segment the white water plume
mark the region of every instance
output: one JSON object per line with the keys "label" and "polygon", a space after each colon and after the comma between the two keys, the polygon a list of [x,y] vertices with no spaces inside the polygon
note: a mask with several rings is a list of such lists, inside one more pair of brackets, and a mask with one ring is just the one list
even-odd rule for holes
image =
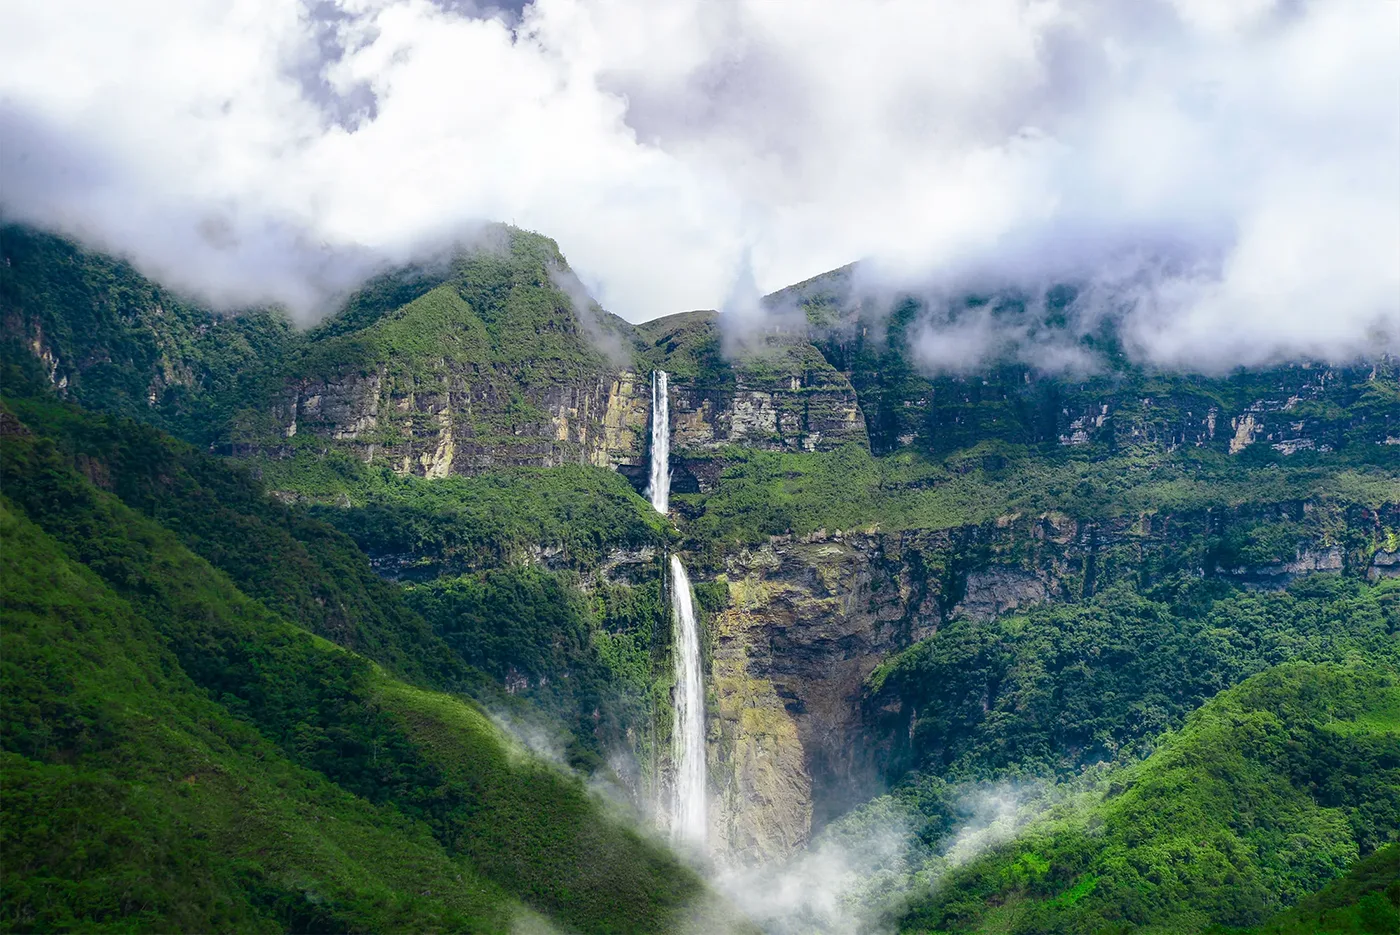
{"label": "white water plume", "polygon": [[668,374],[657,369],[652,376],[652,419],[649,496],[652,506],[663,515],[668,514],[670,481],[669,470],[669,427]]}
{"label": "white water plume", "polygon": [[[671,829],[674,840],[703,849],[707,829],[703,678],[698,624],[688,575],[678,556],[672,555],[670,559],[675,687],[673,706],[672,757],[675,773],[671,814]],[[664,516],[668,512],[670,482],[668,376],[664,370],[654,370],[652,377],[652,421],[649,496],[652,506]]]}
{"label": "white water plume", "polygon": [[[991,849],[1012,841],[1056,801],[1056,788],[1033,783],[950,784],[931,778],[919,801],[906,790],[876,797],[827,826],[803,849],[787,859],[754,867],[732,867],[715,878],[718,888],[767,935],[893,935],[909,899],[938,890],[950,872],[979,858]],[[946,831],[928,841],[930,815],[941,811],[956,819]]]}
{"label": "white water plume", "polygon": [[707,828],[703,682],[699,636],[690,583],[685,568],[677,556],[671,555],[673,629],[674,637],[673,654],[676,684],[674,702],[672,747],[676,773],[672,825],[673,838],[703,847]]}

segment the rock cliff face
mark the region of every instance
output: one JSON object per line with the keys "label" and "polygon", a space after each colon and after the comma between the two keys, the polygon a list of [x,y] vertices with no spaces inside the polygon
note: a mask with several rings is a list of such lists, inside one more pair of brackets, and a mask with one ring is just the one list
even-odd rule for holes
{"label": "rock cliff face", "polygon": [[[571,462],[616,469],[644,484],[650,417],[650,373],[628,369],[606,370],[571,381],[534,387],[510,381],[481,379],[482,374],[441,374],[438,381],[448,387],[420,393],[412,380],[392,377],[386,368],[368,375],[299,380],[289,385],[271,411],[284,438],[311,433],[369,462],[382,461],[400,472],[429,477],[474,473],[495,467],[520,466],[550,467]],[[673,442],[679,453],[736,445],[781,450],[822,450],[847,441],[865,442],[863,417],[851,387],[832,380],[812,385],[797,376],[753,385],[742,378],[729,388],[704,387],[678,380],[672,383],[671,411]]]}
{"label": "rock cliff face", "polygon": [[819,350],[806,339],[805,330],[772,332],[727,355],[724,351],[725,338],[714,312],[693,312],[654,320],[638,327],[638,335],[649,344],[644,359],[671,374],[672,448],[677,455],[735,445],[767,450],[818,451],[849,443],[868,444],[864,416],[851,382],[822,356]]}
{"label": "rock cliff face", "polygon": [[1083,374],[1046,372],[1010,358],[984,364],[968,375],[930,357],[929,348],[939,345],[936,322],[947,324],[969,318],[1007,336],[1013,350],[1016,334],[1033,334],[1047,346],[1024,348],[1023,360],[1053,359],[1057,349],[1072,359],[1084,352],[1089,335],[1076,332],[1075,287],[1059,286],[1038,297],[1007,295],[958,301],[909,295],[865,303],[855,284],[854,267],[846,267],[780,291],[764,300],[771,308],[805,317],[807,337],[834,367],[849,377],[861,400],[873,449],[879,454],[909,448],[942,455],[987,440],[1101,450],[1211,448],[1237,455],[1263,446],[1283,456],[1363,446],[1400,444],[1400,415],[1393,394],[1396,361],[1387,357],[1365,365],[1337,366],[1307,361],[1219,378],[1177,373],[1146,373],[1122,367],[1120,342],[1111,325],[1092,334],[1096,359]]}
{"label": "rock cliff face", "polygon": [[[1225,578],[1252,587],[1278,588],[1303,575],[1334,570],[1375,577],[1400,574],[1399,553],[1376,549],[1400,530],[1400,505],[1377,511],[1296,501],[1271,507],[1140,516],[1090,524],[1061,514],[1013,515],[979,526],[930,531],[817,533],[804,539],[776,536],[765,546],[731,552],[724,564],[729,606],[711,618],[710,719],[711,839],[718,858],[737,864],[756,864],[792,853],[828,820],[873,794],[881,752],[870,744],[876,732],[863,711],[864,681],[882,658],[934,633],[945,620],[962,615],[985,618],[1046,601],[1085,597],[1121,578],[1147,583],[1174,570]],[[1286,558],[1254,554],[1254,564],[1219,564],[1242,557],[1223,546],[1233,537],[1259,538],[1261,529],[1285,530]]]}
{"label": "rock cliff face", "polygon": [[1152,447],[1170,452],[1179,448],[1219,448],[1236,456],[1259,444],[1287,457],[1307,450],[1325,453],[1350,443],[1384,445],[1395,430],[1392,412],[1367,412],[1353,405],[1373,387],[1377,369],[1298,365],[1270,371],[1252,385],[1222,386],[1235,392],[1220,393],[1222,387],[1188,379],[1171,380],[1150,395],[1123,393],[1086,385],[1097,398],[1072,400],[1060,409],[1058,441],[1061,446]]}
{"label": "rock cliff face", "polygon": [[913,564],[885,553],[890,543],[880,536],[855,534],[802,542],[782,541],[731,556],[725,569],[731,604],[713,620],[712,709],[710,771],[714,798],[711,811],[712,840],[724,859],[737,864],[756,864],[789,853],[805,843],[813,829],[867,788],[873,774],[860,746],[859,714],[862,683],[881,657],[931,633],[940,616]]}
{"label": "rock cliff face", "polygon": [[[664,318],[646,326],[662,334],[650,347],[638,336],[634,364],[623,368],[606,361],[580,337],[580,350],[551,380],[540,365],[521,367],[480,360],[458,361],[444,355],[418,361],[411,369],[386,354],[372,367],[290,379],[270,409],[282,442],[263,446],[285,454],[290,439],[311,434],[367,462],[383,462],[398,471],[432,478],[511,466],[549,467],[573,462],[617,469],[644,486],[650,414],[650,373],[653,368],[672,370],[670,411],[673,449],[680,455],[735,445],[773,450],[818,451],[849,442],[867,444],[863,413],[849,380],[828,365],[813,346],[801,341],[783,342],[771,352],[734,364],[725,361],[711,368],[695,366],[695,346],[720,340],[713,316],[679,315],[680,343]],[[681,470],[680,487],[696,482]]]}
{"label": "rock cliff face", "polygon": [[282,434],[288,438],[307,432],[336,443],[368,462],[382,461],[401,473],[431,477],[476,473],[489,468],[519,466],[551,467],[574,462],[638,473],[642,469],[649,421],[649,377],[627,369],[602,370],[564,382],[534,385],[476,371],[435,373],[434,387],[423,392],[420,379],[391,376],[386,368],[365,376],[353,375],[342,380],[315,378],[293,382],[272,410]]}
{"label": "rock cliff face", "polygon": [[[827,451],[848,444],[933,465],[946,476],[1001,462],[1010,447],[1032,468],[1066,458],[1091,463],[1124,455],[1154,464],[1173,451],[1223,464],[1273,461],[1309,465],[1344,456],[1361,466],[1390,468],[1400,448],[1400,407],[1394,360],[1350,367],[1301,364],[1212,378],[1105,365],[1082,379],[1041,373],[1021,363],[990,365],[975,373],[932,373],[919,357],[918,338],[928,308],[918,300],[882,304],[877,315],[851,300],[848,269],[769,297],[780,326],[739,338],[723,333],[713,312],[690,312],[633,326],[581,304],[559,281],[567,267],[552,240],[508,230],[488,249],[454,256],[439,269],[367,285],[340,316],[305,334],[271,313],[221,316],[181,301],[123,264],[34,232],[3,228],[0,326],[57,390],[91,408],[156,422],[201,445],[267,458],[322,457],[330,450],[428,479],[505,467],[583,464],[615,469],[645,487],[652,369],[670,372],[674,491],[706,494],[721,483],[730,446],[796,453]],[[707,619],[712,841],[721,860],[749,864],[790,853],[836,813],[870,794],[879,751],[866,749],[861,692],[875,664],[958,616],[986,618],[1047,601],[1082,599],[1123,578],[1147,584],[1174,573],[1214,576],[1248,587],[1277,589],[1306,574],[1335,571],[1376,579],[1400,575],[1400,491],[1381,493],[1382,509],[1310,500],[1253,504],[1230,510],[1151,510],[1093,520],[1057,512],[1013,513],[979,525],[893,531],[861,530],[776,538],[758,548],[718,544],[695,577],[725,582],[728,603]],[[619,552],[596,575],[621,580],[656,557],[645,551],[632,560]],[[1384,483],[1373,470],[1356,484]],[[543,550],[525,560],[551,564]]]}
{"label": "rock cliff face", "polygon": [[780,381],[767,381],[757,386],[741,377],[732,388],[719,389],[673,383],[673,444],[678,450],[714,448],[729,444],[772,450],[822,450],[847,441],[865,442],[864,420],[852,389],[833,381],[811,385],[795,374]]}

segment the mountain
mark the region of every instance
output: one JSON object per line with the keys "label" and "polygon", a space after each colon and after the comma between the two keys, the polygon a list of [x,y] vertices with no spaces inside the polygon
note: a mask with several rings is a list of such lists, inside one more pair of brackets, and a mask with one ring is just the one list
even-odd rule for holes
{"label": "mountain", "polygon": [[[193,698],[346,802],[363,803],[442,859],[469,867],[479,901],[375,915],[356,893],[412,894],[345,859],[305,865],[300,845],[255,872],[282,889],[261,903],[232,838],[207,832],[208,905],[241,905],[238,926],[486,928],[534,911],[577,931],[662,930],[697,901],[723,915],[696,877],[626,825],[663,811],[672,776],[672,641],[665,555],[680,553],[691,573],[704,637],[710,860],[738,875],[773,871],[882,830],[870,816],[900,815],[899,857],[843,897],[865,920],[919,930],[1095,931],[1121,924],[1195,933],[1213,925],[1257,926],[1347,873],[1400,834],[1390,759],[1400,740],[1388,713],[1400,637],[1400,368],[1389,358],[1339,365],[1307,360],[1213,377],[1156,370],[1135,360],[1108,324],[1085,329],[1072,321],[1077,293],[862,300],[849,267],[767,297],[766,325],[742,330],[703,310],[629,325],[588,300],[552,240],[503,226],[438,257],[373,278],[316,328],[297,330],[275,309],[221,315],[143,278],[128,265],[36,230],[0,229],[5,506],[141,621],[162,678],[187,678]],[[1024,347],[938,369],[938,327],[975,315],[1072,356],[1074,368],[1041,366]],[[645,502],[653,369],[670,373],[671,520]],[[6,739],[26,769],[71,768],[125,796],[150,782],[113,759]],[[1014,841],[950,865],[950,848],[981,820],[961,804],[1018,790]],[[543,786],[525,814],[507,792],[521,783],[430,724],[455,724],[492,750],[526,739]],[[99,713],[112,683],[38,668],[5,688],[7,710],[39,706],[50,683],[72,686]],[[45,629],[62,616],[52,596],[32,602],[36,645],[82,648],[101,628]],[[317,905],[334,869],[358,880],[322,921],[276,921],[279,907]],[[189,597],[206,577],[264,623],[233,623]],[[49,898],[26,882],[26,904],[89,919],[77,890]],[[611,840],[599,869],[537,829],[551,827],[573,842]],[[105,741],[140,759],[146,736],[124,720]],[[735,896],[771,932],[822,915],[768,915]],[[217,917],[161,911],[168,928],[212,926]],[[1193,839],[1159,837],[1175,815],[1191,814]],[[296,642],[313,641],[265,663],[239,654]],[[1275,825],[1230,823],[1241,801]],[[15,879],[32,880],[57,858],[38,853]],[[181,555],[125,543],[132,527]],[[626,804],[605,805],[579,791],[585,779]],[[67,863],[52,878],[79,884],[94,873]],[[1157,879],[1178,861],[1185,899]],[[271,787],[250,785],[243,801],[256,810]],[[346,743],[372,760],[326,755]],[[1324,772],[1365,778],[1333,789]],[[214,827],[207,808],[182,828]],[[177,564],[202,570],[167,582]],[[389,748],[393,773],[374,771]]]}
{"label": "mountain", "polygon": [[1181,729],[1165,735],[1151,756],[1032,819],[1015,840],[949,871],[952,878],[913,898],[900,927],[909,931],[1098,931],[1121,927],[1195,932],[1212,924],[1251,925],[1291,905],[1341,874],[1363,853],[1387,843],[1383,831],[1400,826],[1400,686],[1392,671],[1294,663],[1276,667],[1216,696],[1188,718]]}
{"label": "mountain", "polygon": [[[476,678],[340,534],[262,497],[247,505],[209,494],[248,487],[248,476],[127,421],[86,416],[62,403],[24,397],[4,413],[6,804],[6,924],[13,929],[116,925],[199,930],[288,926],[299,931],[418,927],[508,931],[527,906],[579,931],[651,931],[696,911],[703,884],[667,852],[606,812],[577,779],[520,749],[475,705],[436,689],[462,689]],[[290,576],[313,589],[309,595],[277,586]],[[16,820],[20,814],[45,816],[39,826]]]}

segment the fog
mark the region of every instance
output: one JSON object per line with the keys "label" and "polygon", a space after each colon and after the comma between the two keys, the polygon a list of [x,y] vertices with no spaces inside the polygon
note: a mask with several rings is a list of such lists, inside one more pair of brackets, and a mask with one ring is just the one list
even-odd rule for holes
{"label": "fog", "polygon": [[898,796],[882,796],[871,800],[823,831],[811,845],[787,861],[764,866],[723,868],[715,877],[715,886],[770,935],[884,935],[898,929],[895,923],[907,898],[921,896],[941,885],[946,874],[973,861],[992,848],[1011,841],[1046,808],[1046,785],[1002,782],[953,785],[947,795],[959,818],[949,833],[931,847],[917,838],[922,816]]}

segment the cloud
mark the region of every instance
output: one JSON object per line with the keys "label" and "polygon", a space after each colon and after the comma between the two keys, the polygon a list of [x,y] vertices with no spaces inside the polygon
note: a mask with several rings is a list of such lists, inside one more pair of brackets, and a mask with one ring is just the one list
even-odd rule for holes
{"label": "cloud", "polygon": [[[1372,0],[1100,0],[889,0],[856,11],[830,0],[799,4],[746,1],[539,0],[527,6],[417,0],[244,0],[238,4],[3,0],[7,29],[0,38],[0,107],[9,130],[0,172],[0,202],[8,215],[66,229],[227,303],[276,297],[313,316],[367,265],[402,257],[468,222],[499,219],[553,235],[600,303],[632,320],[725,303],[746,280],[767,291],[860,258],[887,291],[994,275],[1030,291],[1077,273],[1096,296],[1132,306],[1125,337],[1143,358],[1169,364],[1256,362],[1294,354],[1337,356],[1398,347],[1400,324],[1400,5]],[[1108,276],[1132,256],[1142,267]]]}
{"label": "cloud", "polygon": [[551,263],[548,270],[551,281],[569,300],[580,326],[594,347],[618,366],[626,364],[630,359],[629,349],[624,346],[623,338],[617,329],[610,327],[616,320],[609,322],[605,312],[598,307],[577,275],[570,269],[559,267]]}

